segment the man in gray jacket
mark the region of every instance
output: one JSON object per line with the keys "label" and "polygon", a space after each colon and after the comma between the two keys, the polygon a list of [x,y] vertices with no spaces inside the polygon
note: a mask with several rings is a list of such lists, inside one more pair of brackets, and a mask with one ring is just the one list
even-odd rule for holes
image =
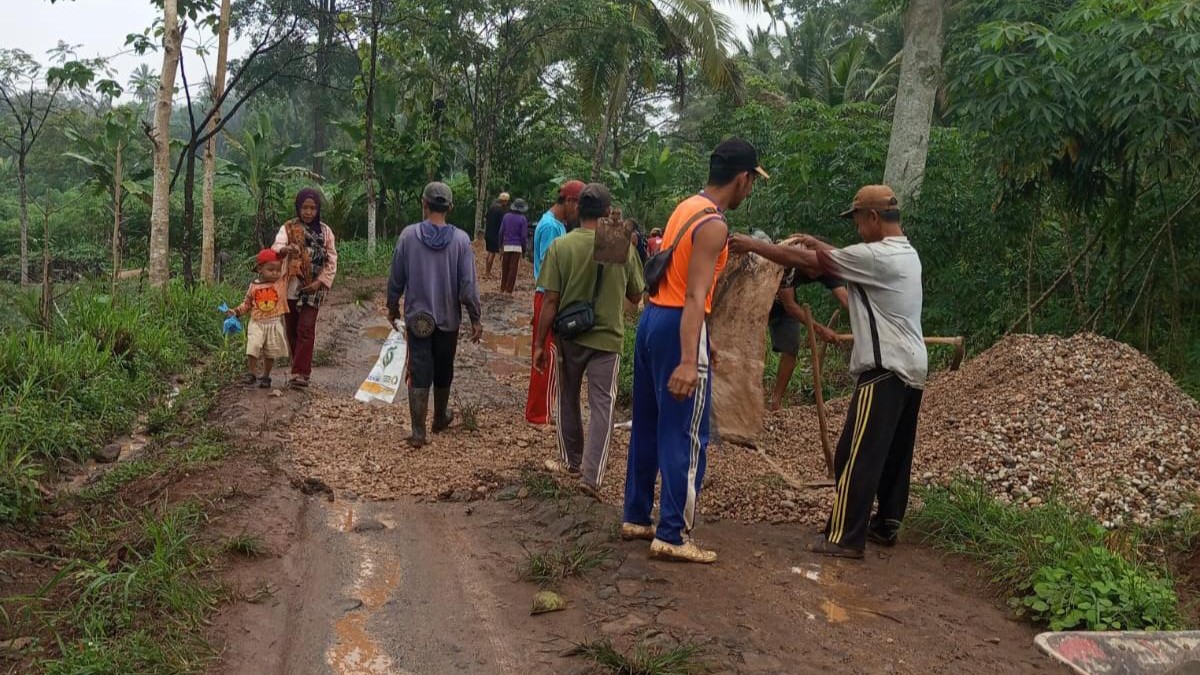
{"label": "man in gray jacket", "polygon": [[470,239],[465,232],[447,222],[447,216],[453,205],[451,189],[443,183],[433,182],[425,187],[422,195],[424,220],[404,229],[397,241],[389,278],[387,303],[389,323],[393,323],[400,316],[399,301],[404,296],[404,318],[408,342],[409,404],[413,430],[407,442],[414,448],[427,444],[426,423],[430,387],[434,390],[434,417],[432,429],[435,434],[449,427],[453,416],[448,409],[463,305],[467,310],[471,324],[471,339],[477,343],[482,336],[481,309],[477,285],[474,255]]}

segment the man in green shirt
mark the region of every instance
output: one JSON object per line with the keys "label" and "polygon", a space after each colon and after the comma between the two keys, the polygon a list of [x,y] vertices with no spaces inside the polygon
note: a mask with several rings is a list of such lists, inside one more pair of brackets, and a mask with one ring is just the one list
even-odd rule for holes
{"label": "man in green shirt", "polygon": [[[548,354],[542,347],[560,311],[576,303],[592,303],[595,319],[592,328],[568,339],[557,336],[557,364],[554,388],[557,392],[557,434],[562,459],[570,475],[579,475],[582,490],[598,499],[612,436],[612,415],[617,391],[620,356],[624,342],[624,301],[639,303],[644,289],[642,266],[636,251],[630,246],[625,265],[601,265],[593,260],[598,221],[610,214],[612,198],[609,191],[603,184],[593,183],[584,187],[579,198],[580,227],[554,241],[550,247],[538,278],[538,285],[546,290],[534,341],[533,364],[540,373],[547,367]],[[589,384],[590,421],[586,443],[583,436],[581,402],[582,379],[586,373]]]}

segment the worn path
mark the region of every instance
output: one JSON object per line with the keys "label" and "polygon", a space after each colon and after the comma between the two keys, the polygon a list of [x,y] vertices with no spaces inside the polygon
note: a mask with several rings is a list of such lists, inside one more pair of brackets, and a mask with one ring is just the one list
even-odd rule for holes
{"label": "worn path", "polygon": [[[438,675],[445,673],[586,673],[588,665],[567,653],[578,643],[607,638],[624,650],[640,644],[664,649],[683,642],[699,646],[699,659],[714,673],[1062,673],[1034,651],[1032,628],[1008,619],[1001,601],[988,595],[972,567],[913,545],[869,553],[865,562],[823,561],[801,552],[812,528],[795,524],[745,524],[729,520],[705,523],[699,535],[723,554],[717,566],[698,568],[648,561],[644,544],[614,541],[618,509],[571,495],[542,501],[520,490],[522,472],[552,455],[553,439],[519,424],[528,365],[528,292],[509,299],[494,295],[489,281],[484,345],[463,345],[457,384],[461,405],[476,414],[477,432],[458,426],[428,450],[416,454],[401,446],[408,406],[368,407],[346,402],[374,361],[386,330],[377,295],[370,300],[347,283],[321,315],[321,364],[314,374],[315,391],[274,396],[255,391],[236,392],[223,407],[222,420],[236,434],[254,420],[272,416],[292,417],[294,431],[245,441],[276,448],[277,470],[244,509],[219,526],[263,535],[273,555],[228,569],[228,581],[249,599],[225,607],[213,625],[225,651],[214,672],[231,674]],[[537,586],[517,579],[526,555],[581,545],[608,552],[603,563],[586,577],[555,585],[570,602],[567,611],[530,617],[529,604]]]}

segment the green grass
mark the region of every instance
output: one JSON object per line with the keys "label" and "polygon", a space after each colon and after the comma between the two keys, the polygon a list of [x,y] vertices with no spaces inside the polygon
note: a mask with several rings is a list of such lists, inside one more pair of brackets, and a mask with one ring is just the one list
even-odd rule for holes
{"label": "green grass", "polygon": [[257,558],[266,555],[267,549],[265,542],[259,536],[243,532],[228,539],[225,544],[225,550],[230,553],[248,558]]}
{"label": "green grass", "polygon": [[550,474],[542,471],[528,470],[523,473],[521,481],[523,486],[528,492],[531,498],[545,501],[558,500],[570,492]]}
{"label": "green grass", "polygon": [[375,293],[375,289],[369,286],[360,286],[353,289],[353,298],[356,303],[363,304],[370,302],[374,297]]}
{"label": "green grass", "polygon": [[482,407],[478,401],[462,399],[461,397],[455,396],[455,403],[462,421],[462,425],[465,430],[469,432],[474,432],[479,430],[479,413]]}
{"label": "green grass", "polygon": [[1027,509],[999,503],[976,484],[956,483],[944,488],[929,488],[922,495],[924,507],[909,518],[908,524],[935,547],[971,558],[984,566],[1018,613],[1050,626],[1054,630],[1080,629],[1100,630],[1173,629],[1180,623],[1179,608],[1172,581],[1164,566],[1141,555],[1140,534],[1127,535],[1125,545],[1090,517],[1053,498],[1044,505]]}
{"label": "green grass", "polygon": [[367,252],[367,242],[363,240],[347,240],[338,242],[338,275],[347,278],[371,278],[384,276],[388,274],[392,250],[392,242],[378,241],[374,257],[369,256]]}
{"label": "green grass", "polygon": [[591,661],[608,673],[615,675],[690,675],[706,672],[705,666],[696,660],[700,652],[697,646],[687,643],[667,648],[657,648],[639,644],[631,652],[625,653],[621,652],[607,639],[579,645],[573,650],[572,654]]}
{"label": "green grass", "polygon": [[576,543],[568,547],[556,547],[543,552],[537,553],[526,550],[526,558],[521,567],[520,574],[521,579],[543,585],[547,585],[573,577],[584,576],[604,563],[611,554],[610,550]]}
{"label": "green grass", "polygon": [[85,502],[98,502],[110,499],[122,487],[136,480],[155,474],[164,468],[164,462],[140,459],[116,464],[104,472],[96,481],[79,492],[77,496]]}
{"label": "green grass", "polygon": [[[221,336],[217,305],[241,294],[228,286],[187,288],[176,282],[161,289],[141,290],[135,285],[121,288],[114,297],[106,285],[79,284],[56,301],[51,327],[39,326],[35,312],[37,293],[22,290],[12,304],[13,313],[0,328],[0,477],[0,523],[30,517],[36,510],[38,499],[30,487],[41,472],[36,463],[52,463],[63,457],[80,462],[114,436],[130,431],[139,414],[148,409],[151,431],[163,432],[183,415],[202,415],[207,412],[177,401],[171,410],[162,402],[170,387],[168,376],[184,372],[197,361],[227,366],[239,351],[238,341],[228,342]],[[213,391],[224,384],[219,369],[204,373],[212,380],[189,395],[209,402]]]}
{"label": "green grass", "polygon": [[196,504],[180,504],[158,512],[154,508],[131,516],[119,510],[104,519],[89,519],[74,527],[66,540],[68,557],[57,560],[60,572],[36,594],[27,599],[30,619],[54,636],[53,655],[42,657],[36,665],[41,672],[56,675],[91,673],[201,673],[215,654],[202,640],[205,617],[222,597],[222,590],[211,574],[212,554],[197,536],[206,517]]}

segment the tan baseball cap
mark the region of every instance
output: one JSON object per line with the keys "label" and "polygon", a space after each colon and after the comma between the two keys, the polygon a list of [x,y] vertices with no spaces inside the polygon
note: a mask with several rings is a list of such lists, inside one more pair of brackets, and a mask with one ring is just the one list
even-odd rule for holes
{"label": "tan baseball cap", "polygon": [[508,192],[503,192],[499,194],[498,201],[505,202],[511,202],[511,197]]}
{"label": "tan baseball cap", "polygon": [[898,200],[893,190],[885,185],[869,185],[861,188],[856,194],[850,208],[838,215],[843,218],[850,218],[857,210],[874,210],[878,211],[899,210]]}

